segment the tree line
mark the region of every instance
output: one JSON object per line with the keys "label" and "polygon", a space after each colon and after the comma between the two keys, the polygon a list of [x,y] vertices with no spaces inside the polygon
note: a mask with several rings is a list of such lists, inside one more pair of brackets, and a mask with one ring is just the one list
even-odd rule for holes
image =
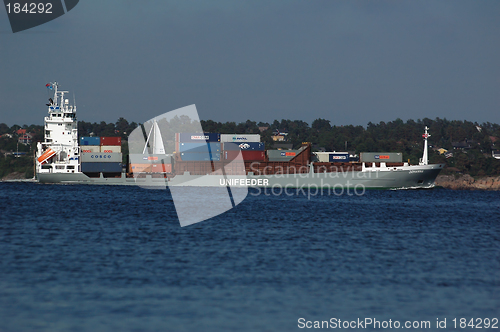
{"label": "tree line", "polygon": [[[491,157],[492,150],[500,150],[500,125],[493,123],[481,123],[466,121],[428,118],[404,121],[399,118],[391,122],[368,123],[366,127],[350,125],[337,125],[328,120],[319,118],[313,121],[311,125],[301,120],[276,120],[271,123],[248,120],[240,123],[231,122],[201,121],[203,131],[231,134],[261,134],[261,141],[265,143],[267,148],[273,148],[274,142],[272,137],[276,132],[287,133],[285,140],[297,149],[304,142],[311,142],[315,151],[323,148],[327,151],[376,152],[402,152],[404,159],[416,164],[422,155],[423,145],[422,131],[426,125],[431,135],[429,139],[429,158],[431,163],[446,163],[445,173],[466,173],[473,176],[500,175],[500,161]],[[43,141],[43,126],[36,125],[22,126],[15,125],[10,127],[0,122],[0,135],[11,134],[14,138],[0,137],[0,148],[1,152],[16,151],[32,152],[38,141]],[[140,124],[120,118],[114,123],[94,123],[78,121],[79,136],[120,136],[124,142],[124,154],[127,150],[126,143],[128,135]],[[29,145],[17,144],[16,131],[22,128],[30,133],[34,133],[33,143]],[[5,156],[0,163],[0,177],[10,170],[16,161],[8,161]],[[444,148],[454,155],[448,158],[432,148]],[[469,146],[465,149],[455,148],[457,142],[468,142]]]}

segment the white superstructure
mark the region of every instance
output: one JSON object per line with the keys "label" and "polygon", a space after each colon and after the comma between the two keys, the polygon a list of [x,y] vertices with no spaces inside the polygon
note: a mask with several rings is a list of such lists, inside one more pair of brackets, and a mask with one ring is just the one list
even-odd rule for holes
{"label": "white superstructure", "polygon": [[58,82],[54,82],[47,86],[54,90],[54,97],[49,99],[48,110],[48,115],[44,119],[44,142],[37,144],[37,150],[36,169],[37,173],[74,173],[79,172],[79,159],[80,153],[78,143],[78,134],[76,112],[76,106],[69,104],[69,99],[65,99],[65,95],[69,91],[58,91]]}

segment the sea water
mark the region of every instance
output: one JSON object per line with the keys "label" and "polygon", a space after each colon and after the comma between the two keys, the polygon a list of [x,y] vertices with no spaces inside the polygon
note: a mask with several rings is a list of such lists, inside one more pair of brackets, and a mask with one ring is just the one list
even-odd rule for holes
{"label": "sea water", "polygon": [[[33,183],[0,183],[0,331],[303,331],[316,322],[322,323],[323,330],[345,329],[342,324],[374,319],[380,324],[430,321],[432,330],[437,330],[436,324],[446,319],[447,329],[454,329],[453,319],[499,319],[500,309],[500,192],[477,191],[425,190],[367,191],[361,195],[284,195],[265,195],[252,191],[242,203],[231,210],[207,221],[181,228],[169,192],[134,187],[70,185],[45,185]],[[469,326],[457,327],[458,331],[477,330]],[[369,324],[364,330],[383,330]]]}

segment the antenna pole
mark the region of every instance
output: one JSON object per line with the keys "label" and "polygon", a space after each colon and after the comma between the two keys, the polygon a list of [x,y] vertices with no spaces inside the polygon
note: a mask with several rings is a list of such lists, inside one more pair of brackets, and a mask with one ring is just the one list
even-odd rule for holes
{"label": "antenna pole", "polygon": [[57,106],[57,86],[58,88],[57,82],[53,82],[55,83],[52,83],[52,85],[54,88],[54,106]]}
{"label": "antenna pole", "polygon": [[154,126],[153,133],[153,140],[152,149],[152,153],[155,154],[156,144],[156,138],[157,134],[156,125],[157,127],[156,123],[156,119],[154,119],[153,122],[153,128]]}

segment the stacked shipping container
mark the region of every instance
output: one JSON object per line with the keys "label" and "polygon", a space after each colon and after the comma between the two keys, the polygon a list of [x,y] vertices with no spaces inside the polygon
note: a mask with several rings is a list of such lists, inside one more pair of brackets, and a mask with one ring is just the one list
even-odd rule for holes
{"label": "stacked shipping container", "polygon": [[197,152],[182,152],[184,153],[180,153],[181,159],[181,160],[186,161],[219,161],[222,154],[218,153],[213,153],[205,152],[207,153]]}
{"label": "stacked shipping container", "polygon": [[379,152],[362,152],[360,156],[361,162],[380,162],[401,163],[402,161],[402,153]]}
{"label": "stacked shipping container", "polygon": [[121,153],[121,138],[119,137],[101,137],[100,142],[100,147],[101,151],[99,152],[112,153]]}
{"label": "stacked shipping container", "polygon": [[129,171],[130,173],[134,172],[147,173],[171,173],[172,171],[172,164],[162,164],[158,163],[152,164],[131,164],[133,163],[129,164]]}
{"label": "stacked shipping container", "polygon": [[106,153],[97,152],[93,153],[82,153],[81,156],[81,161],[82,163],[89,162],[116,162],[121,163],[122,159],[122,157],[121,153]]}
{"label": "stacked shipping container", "polygon": [[176,133],[176,140],[175,142],[176,150],[182,161],[219,161],[221,158],[221,151],[220,134],[216,133]]}
{"label": "stacked shipping container", "polygon": [[265,144],[260,142],[244,141],[245,138],[251,139],[255,139],[255,136],[259,136],[260,141],[260,135],[227,135],[240,138],[243,143],[229,142],[223,142],[223,160],[234,160],[238,155],[241,150],[242,158],[246,161],[265,161]]}
{"label": "stacked shipping container", "polygon": [[241,151],[244,160],[253,161],[264,161],[266,156],[264,143],[260,143],[260,134],[229,134],[207,133],[177,133],[175,145],[177,153],[182,161],[209,161],[232,160],[236,158]]}
{"label": "stacked shipping container", "polygon": [[236,143],[248,143],[253,142],[257,143],[260,142],[260,134],[221,134],[220,137],[220,141],[223,143],[229,142]]}
{"label": "stacked shipping container", "polygon": [[134,154],[130,154],[129,157],[130,161],[129,166],[129,172],[131,173],[135,172],[156,173],[171,173],[173,160],[172,155],[150,155]]}
{"label": "stacked shipping container", "polygon": [[222,144],[225,151],[237,151],[241,150],[248,151],[264,151],[265,149],[265,144],[260,142],[254,142],[236,143],[232,143],[226,142]]}
{"label": "stacked shipping container", "polygon": [[118,162],[82,162],[81,165],[81,171],[87,173],[117,173],[121,172],[122,168],[121,162],[117,163]]}
{"label": "stacked shipping container", "polygon": [[216,133],[176,133],[175,138],[176,138],[176,142],[189,143],[193,143],[214,142],[220,142],[220,134]]}
{"label": "stacked shipping container", "polygon": [[298,150],[268,150],[267,153],[269,161],[289,161],[297,155],[300,151]]}
{"label": "stacked shipping container", "polygon": [[189,161],[201,161],[220,160],[221,142],[207,142],[209,143],[202,142],[192,143],[188,143],[178,142],[178,150],[180,153],[182,160]]}
{"label": "stacked shipping container", "polygon": [[122,169],[121,137],[80,137],[81,161],[81,171],[87,173],[120,173]]}
{"label": "stacked shipping container", "polygon": [[350,157],[348,152],[315,152],[312,154],[315,154],[318,162],[348,162],[350,161]]}
{"label": "stacked shipping container", "polygon": [[100,146],[100,137],[80,137],[80,146],[89,146],[87,145],[94,146]]}
{"label": "stacked shipping container", "polygon": [[264,161],[265,159],[265,151],[253,151],[240,150],[238,151],[231,150],[227,151],[223,151],[223,160],[233,160],[237,157],[240,152],[241,151],[242,157],[244,161]]}
{"label": "stacked shipping container", "polygon": [[84,153],[100,153],[100,149],[101,150],[99,145],[97,146],[90,145],[86,145],[84,146],[80,146],[81,152]]}
{"label": "stacked shipping container", "polygon": [[221,151],[221,143],[219,142],[211,142],[207,144],[208,143],[202,142],[204,143],[179,143],[178,147],[180,148],[178,149],[180,153],[205,153],[209,152],[216,153]]}

